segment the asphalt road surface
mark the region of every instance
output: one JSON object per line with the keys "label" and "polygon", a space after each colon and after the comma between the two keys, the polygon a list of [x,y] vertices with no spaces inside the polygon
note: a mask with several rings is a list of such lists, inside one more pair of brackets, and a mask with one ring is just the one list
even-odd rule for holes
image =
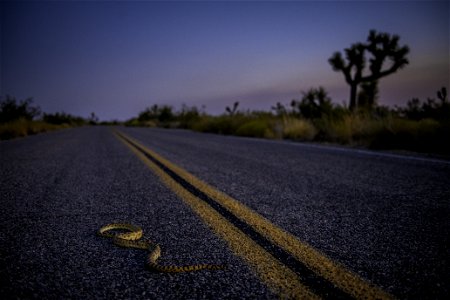
{"label": "asphalt road surface", "polygon": [[[273,299],[284,295],[271,284],[273,277],[263,275],[262,259],[253,258],[253,249],[259,248],[283,270],[293,271],[314,295],[324,298],[353,298],[319,275],[309,275],[307,266],[303,271],[295,267],[298,262],[270,238],[265,238],[248,219],[230,221],[235,216],[224,216],[224,227],[255,241],[241,243],[250,250],[241,251],[229,236],[215,227],[214,222],[195,210],[187,199],[176,185],[189,185],[175,175],[154,170],[144,160],[144,152],[114,133],[112,127],[84,127],[58,131],[0,143],[0,199],[1,203],[0,236],[0,299],[90,299],[94,298],[145,299]],[[299,245],[305,245],[369,285],[393,297],[403,299],[445,299],[450,293],[449,271],[450,219],[450,161],[299,143],[253,139],[195,133],[191,131],[116,127],[124,136],[153,151],[215,189],[222,192],[272,226],[284,232]],[[95,235],[100,227],[112,222],[127,222],[141,226],[145,236],[159,244],[162,250],[160,265],[227,264],[226,270],[171,274],[150,272],[145,266],[147,251],[116,247],[110,240]]]}

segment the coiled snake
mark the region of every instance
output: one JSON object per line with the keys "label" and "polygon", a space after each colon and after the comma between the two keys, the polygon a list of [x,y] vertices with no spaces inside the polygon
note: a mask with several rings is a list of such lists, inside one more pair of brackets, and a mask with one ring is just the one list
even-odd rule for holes
{"label": "coiled snake", "polygon": [[[218,270],[225,269],[224,265],[203,264],[182,266],[165,266],[157,264],[157,260],[161,255],[161,249],[159,245],[147,240],[141,239],[143,236],[143,231],[141,227],[135,225],[123,223],[111,223],[100,228],[98,235],[103,237],[112,238],[115,245],[122,247],[148,250],[150,253],[148,257],[147,265],[151,271],[169,273],[188,272],[202,270],[206,269],[211,270]],[[116,231],[114,233],[110,231]]]}

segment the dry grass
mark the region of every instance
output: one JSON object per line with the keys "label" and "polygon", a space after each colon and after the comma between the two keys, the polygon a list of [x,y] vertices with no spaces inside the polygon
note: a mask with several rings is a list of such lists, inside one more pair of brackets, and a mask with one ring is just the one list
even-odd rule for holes
{"label": "dry grass", "polygon": [[43,132],[64,128],[69,127],[66,125],[59,125],[49,124],[42,121],[34,121],[23,119],[19,119],[8,123],[0,124],[0,139],[10,139],[18,137],[22,137]]}
{"label": "dry grass", "polygon": [[310,120],[292,116],[277,117],[268,115],[262,116],[241,115],[231,116],[202,116],[192,123],[191,129],[198,131],[232,135],[276,139],[288,139],[302,141],[312,141],[338,143],[346,145],[378,149],[400,149],[424,152],[450,153],[449,147],[442,145],[450,144],[448,140],[450,135],[450,125],[431,119],[426,119],[418,121],[406,119],[390,115],[382,117],[376,117],[367,113],[349,113],[337,118],[323,118]]}
{"label": "dry grass", "polygon": [[343,118],[338,120],[324,120],[323,130],[325,135],[330,141],[345,144],[354,144],[360,141],[374,136],[380,133],[385,126],[385,120],[378,120],[362,115],[351,114],[343,116]]}
{"label": "dry grass", "polygon": [[275,135],[272,129],[271,122],[270,120],[264,119],[257,119],[246,122],[237,129],[236,134],[236,135],[241,136],[255,137],[264,138],[275,138]]}
{"label": "dry grass", "polygon": [[441,153],[448,152],[448,149],[442,146],[447,143],[448,137],[449,126],[432,119],[412,120],[390,116],[382,118],[375,118],[361,114],[351,114],[345,116],[341,119],[332,121],[328,120],[323,120],[321,127],[323,135],[322,140],[348,145],[359,146],[376,149],[402,149],[423,152],[437,152]]}
{"label": "dry grass", "polygon": [[283,133],[282,131],[283,138],[297,140],[309,141],[313,140],[316,136],[318,132],[316,128],[309,120],[293,118],[287,117],[283,119]]}

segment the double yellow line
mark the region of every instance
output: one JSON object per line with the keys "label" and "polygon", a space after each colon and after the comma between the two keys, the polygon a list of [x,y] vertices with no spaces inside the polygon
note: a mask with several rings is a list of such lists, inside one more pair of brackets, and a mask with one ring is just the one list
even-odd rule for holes
{"label": "double yellow line", "polygon": [[391,295],[370,284],[313,248],[272,223],[240,202],[214,188],[146,147],[136,140],[120,132],[116,132],[116,136],[134,153],[172,190],[220,237],[227,242],[233,252],[244,259],[264,282],[277,294],[282,298],[301,298],[314,299],[323,298],[392,299]]}

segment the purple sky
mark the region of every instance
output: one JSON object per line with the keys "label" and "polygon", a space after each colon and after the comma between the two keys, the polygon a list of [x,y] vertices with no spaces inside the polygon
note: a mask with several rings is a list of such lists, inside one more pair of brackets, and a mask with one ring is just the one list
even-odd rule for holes
{"label": "purple sky", "polygon": [[327,60],[336,51],[341,51],[353,43],[365,41],[370,29],[401,35],[400,44],[410,46],[410,66],[380,81],[380,104],[403,105],[412,97],[431,98],[441,86],[449,86],[449,70],[450,6],[448,1],[432,1],[414,2],[406,1],[368,2],[364,1],[288,2],[38,2],[1,2],[1,51],[0,95],[12,95],[20,99],[32,96],[45,113],[62,111],[86,117],[93,111],[103,120],[128,119],[152,104],[169,104],[178,109],[182,104],[204,106],[209,113],[222,113],[227,105],[239,100],[242,109],[268,109],[277,102],[289,103],[293,98],[301,98],[301,91],[324,85],[335,102],[341,103],[348,98],[349,90],[342,73],[334,72]]}

